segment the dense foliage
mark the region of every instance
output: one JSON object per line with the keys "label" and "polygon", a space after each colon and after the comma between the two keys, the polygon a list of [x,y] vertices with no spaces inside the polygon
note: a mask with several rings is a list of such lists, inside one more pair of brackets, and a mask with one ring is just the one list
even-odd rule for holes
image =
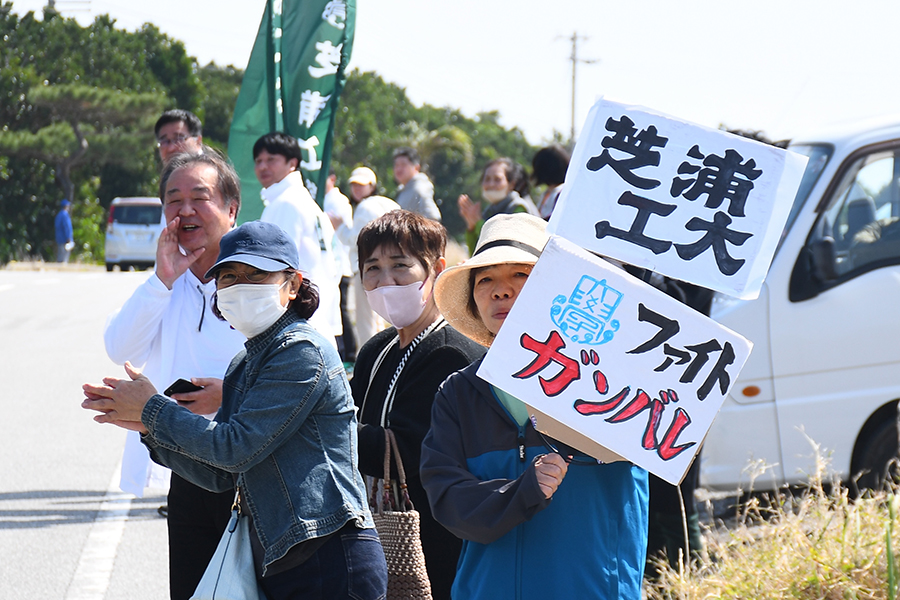
{"label": "dense foliage", "polygon": [[203,113],[204,91],[193,59],[187,55],[182,43],[170,39],[149,23],[134,33],[115,28],[115,21],[104,14],[85,27],[48,9],[40,21],[32,12],[18,17],[9,2],[0,5],[0,152],[0,264],[17,258],[53,256],[53,222],[60,198],[69,197],[73,204],[72,214],[77,246],[73,254],[79,260],[102,261],[105,209],[114,197],[152,194],[159,166],[153,146],[152,124],[162,109],[180,106]]}
{"label": "dense foliage", "polygon": [[[77,260],[99,262],[103,259],[104,216],[109,203],[117,196],[155,195],[159,168],[151,125],[161,110],[178,107],[195,112],[204,123],[204,142],[224,151],[243,72],[233,67],[199,66],[186,52],[182,43],[168,37],[150,23],[133,33],[118,29],[110,16],[99,16],[87,28],[48,9],[40,20],[32,12],[19,17],[8,2],[0,4],[0,178],[0,265],[14,259],[54,256],[53,222],[61,197],[72,200]],[[445,223],[453,236],[464,230],[456,208],[456,197],[463,192],[477,197],[482,166],[495,157],[510,156],[527,166],[535,150],[519,130],[502,127],[497,112],[482,113],[470,119],[456,109],[413,105],[402,88],[373,73],[355,71],[349,75],[336,121],[333,165],[341,182],[359,165],[368,165],[378,174],[381,193],[393,197],[397,191],[391,172],[393,149],[405,145],[415,147],[422,156],[425,170],[434,181]]]}
{"label": "dense foliage", "polygon": [[507,129],[499,124],[500,115],[496,111],[477,114],[476,118],[468,118],[457,109],[436,107],[426,104],[418,108],[409,101],[403,88],[385,81],[375,73],[354,71],[349,76],[341,100],[341,110],[336,120],[333,165],[340,181],[344,181],[354,167],[361,165],[370,166],[377,173],[381,193],[393,198],[397,187],[392,178],[392,151],[400,146],[412,146],[419,152],[426,172],[435,184],[436,198],[442,199],[441,208],[445,224],[452,235],[464,233],[464,224],[458,214],[456,198],[464,192],[475,198],[479,197],[481,169],[489,160],[502,156],[509,156],[528,167],[535,151],[518,128]]}

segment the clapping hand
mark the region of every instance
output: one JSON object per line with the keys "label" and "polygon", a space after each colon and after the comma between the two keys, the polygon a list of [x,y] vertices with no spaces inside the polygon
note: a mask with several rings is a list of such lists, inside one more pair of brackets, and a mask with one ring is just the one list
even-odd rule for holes
{"label": "clapping hand", "polygon": [[125,362],[125,370],[130,379],[104,378],[102,385],[90,384],[83,384],[85,399],[82,403],[83,408],[101,413],[93,418],[100,423],[110,423],[126,429],[138,431],[146,434],[146,429],[141,422],[141,414],[148,400],[158,392],[146,376],[132,366],[130,362]]}
{"label": "clapping hand", "polygon": [[471,200],[467,195],[464,194],[459,196],[458,203],[459,213],[466,223],[468,231],[473,231],[481,219],[481,213],[480,206]]}

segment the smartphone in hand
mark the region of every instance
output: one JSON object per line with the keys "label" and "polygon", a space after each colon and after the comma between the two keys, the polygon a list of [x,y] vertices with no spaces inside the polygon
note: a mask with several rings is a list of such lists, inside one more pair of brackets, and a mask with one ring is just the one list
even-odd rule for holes
{"label": "smartphone in hand", "polygon": [[170,397],[174,394],[186,393],[200,390],[204,387],[195,385],[188,380],[181,378],[171,384],[163,393],[165,395]]}

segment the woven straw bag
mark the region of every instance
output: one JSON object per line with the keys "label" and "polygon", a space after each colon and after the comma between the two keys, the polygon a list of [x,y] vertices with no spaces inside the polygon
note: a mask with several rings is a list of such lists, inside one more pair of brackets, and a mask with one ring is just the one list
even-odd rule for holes
{"label": "woven straw bag", "polygon": [[[405,473],[395,437],[390,429],[385,428],[385,452],[381,502],[377,502],[378,480],[373,481],[370,502],[374,521],[383,547],[388,569],[388,581],[387,600],[416,599],[431,600],[432,594],[420,538],[420,515],[414,508],[408,494]],[[400,498],[395,497],[390,476],[391,450],[395,457],[399,479]]]}

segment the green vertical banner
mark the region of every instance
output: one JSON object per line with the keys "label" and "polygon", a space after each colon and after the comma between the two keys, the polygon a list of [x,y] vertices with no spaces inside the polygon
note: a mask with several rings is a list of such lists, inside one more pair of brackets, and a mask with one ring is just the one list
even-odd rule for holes
{"label": "green vertical banner", "polygon": [[355,0],[268,0],[237,100],[229,136],[228,153],[241,179],[242,195],[241,223],[258,219],[262,212],[261,187],[255,176],[252,149],[254,144],[263,134],[283,130],[299,140],[303,157],[300,168],[307,187],[321,207],[331,158],[334,125],[340,94],[346,81],[345,70],[350,59],[355,29]]}

